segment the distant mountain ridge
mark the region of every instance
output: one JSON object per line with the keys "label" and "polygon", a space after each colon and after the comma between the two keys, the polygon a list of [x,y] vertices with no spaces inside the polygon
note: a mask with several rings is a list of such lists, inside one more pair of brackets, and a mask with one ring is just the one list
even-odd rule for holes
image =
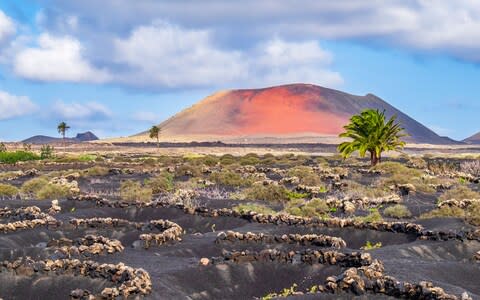
{"label": "distant mountain ridge", "polygon": [[469,144],[480,144],[480,132],[479,132],[475,134],[470,137],[467,138],[462,141]]}
{"label": "distant mountain ridge", "polygon": [[[287,136],[329,137],[336,138],[343,130],[343,126],[348,123],[350,117],[367,108],[385,110],[387,116],[397,115],[399,121],[410,136],[405,139],[410,142],[432,144],[449,144],[460,143],[446,137],[442,137],[404,113],[373,94],[362,96],[353,95],[340,91],[309,84],[291,84],[267,88],[224,91],[216,93],[173,116],[159,125],[161,129],[161,134],[165,139],[180,140],[180,136],[195,141],[209,141],[247,140],[251,138],[260,137],[259,141],[264,138],[274,138],[280,141]],[[133,141],[146,141],[150,140],[146,131],[129,138]]]}
{"label": "distant mountain ridge", "polygon": [[[41,135],[36,135],[22,141],[23,143],[34,144],[51,144],[64,142],[62,138],[53,137]],[[98,138],[96,135],[89,131],[82,133],[78,133],[75,138],[66,138],[65,140],[70,143],[77,143],[98,140]]]}

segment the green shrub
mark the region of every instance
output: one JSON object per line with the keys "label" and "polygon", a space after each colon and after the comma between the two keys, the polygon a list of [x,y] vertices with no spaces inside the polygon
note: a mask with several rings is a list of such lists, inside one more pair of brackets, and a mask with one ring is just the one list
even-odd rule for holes
{"label": "green shrub", "polygon": [[480,226],[480,201],[471,205],[464,209],[458,207],[442,206],[441,208],[435,209],[427,213],[421,215],[420,218],[426,219],[430,218],[443,217],[447,217],[462,218],[467,222],[471,224],[476,226]]}
{"label": "green shrub", "polygon": [[403,205],[398,204],[396,205],[385,208],[385,211],[384,209],[383,213],[385,216],[399,219],[402,218],[406,218],[411,217],[411,213],[407,207]]}
{"label": "green shrub", "polygon": [[307,202],[300,200],[293,200],[288,203],[285,210],[288,214],[305,217],[326,217],[331,210],[327,204],[325,200],[316,198]]}
{"label": "green shrub", "polygon": [[368,240],[364,246],[359,249],[364,250],[372,250],[377,249],[382,247],[382,243],[380,242],[378,242],[374,244],[369,241]]}
{"label": "green shrub", "polygon": [[249,203],[247,204],[241,204],[233,207],[233,210],[239,213],[244,214],[245,214],[251,211],[267,215],[273,215],[277,213],[272,209],[266,206],[258,204],[253,204]]}
{"label": "green shrub", "polygon": [[258,155],[253,153],[249,153],[239,159],[240,165],[257,165],[260,163],[260,159]]}
{"label": "green shrub", "polygon": [[163,172],[163,173],[155,177],[146,180],[145,184],[152,189],[152,193],[155,194],[163,193],[172,191],[174,188],[174,179],[172,174],[167,172]]}
{"label": "green shrub", "polygon": [[286,202],[289,198],[288,190],[284,187],[280,185],[270,185],[266,186],[260,185],[255,185],[250,188],[246,190],[246,199],[257,200],[272,202]]}
{"label": "green shrub", "polygon": [[19,191],[15,186],[7,184],[1,184],[0,182],[0,197],[7,197],[11,198],[17,195],[18,195]]}
{"label": "green shrub", "polygon": [[41,159],[50,159],[54,157],[54,147],[49,145],[43,145],[41,148],[40,155]]}
{"label": "green shrub", "polygon": [[458,207],[454,207],[444,206],[443,207],[436,209],[433,210],[423,214],[419,217],[422,219],[426,219],[440,217],[450,217],[465,218],[465,210]]}
{"label": "green shrub", "polygon": [[120,189],[120,195],[122,200],[128,201],[143,202],[147,202],[151,201],[152,197],[152,188],[148,187],[143,187],[139,182],[131,180],[127,180],[122,183]]}
{"label": "green shrub", "polygon": [[235,187],[244,187],[249,186],[251,185],[253,180],[249,178],[245,178],[243,177],[238,173],[233,171],[227,170],[224,169],[219,172],[215,172],[211,174],[210,175],[210,180],[216,183],[216,184]]}
{"label": "green shrub", "polygon": [[370,213],[366,216],[362,217],[356,217],[355,219],[362,222],[367,223],[374,223],[381,222],[383,219],[381,215],[378,210],[379,209],[370,209]]}
{"label": "green shrub", "polygon": [[322,183],[320,176],[314,172],[312,168],[304,166],[298,166],[289,170],[288,173],[289,176],[294,176],[299,178],[301,184],[309,186],[314,186],[321,185]]}
{"label": "green shrub", "polygon": [[65,198],[71,196],[71,193],[69,188],[65,186],[56,184],[51,184],[49,183],[36,192],[36,196],[38,200],[56,199]]}
{"label": "green shrub", "polygon": [[378,185],[383,186],[389,186],[397,184],[405,184],[409,183],[413,184],[418,191],[428,193],[432,193],[436,191],[426,183],[422,178],[422,172],[417,169],[407,167],[397,162],[384,162],[374,167],[374,170],[384,171],[389,177],[383,177],[379,180]]}
{"label": "green shrub", "polygon": [[480,203],[478,202],[469,206],[467,210],[467,217],[466,215],[467,222],[468,222],[476,226],[480,226]]}
{"label": "green shrub", "polygon": [[42,177],[37,177],[39,178],[34,178],[24,182],[21,188],[21,192],[24,194],[33,196],[37,194],[42,188],[48,185],[48,181],[46,178]]}
{"label": "green shrub", "polygon": [[342,181],[348,185],[344,193],[348,196],[354,198],[361,198],[365,197],[372,198],[378,198],[387,196],[393,193],[387,188],[389,187],[381,186],[377,187],[373,186],[366,186],[354,181],[346,180]]}
{"label": "green shrub", "polygon": [[5,144],[6,143],[1,142],[3,143],[0,143],[0,152],[7,152],[7,148]]}
{"label": "green shrub", "polygon": [[176,168],[175,172],[175,176],[179,177],[188,175],[189,176],[196,177],[201,176],[202,172],[202,167],[201,165],[197,165],[193,163],[185,163]]}
{"label": "green shrub", "polygon": [[223,165],[230,165],[235,163],[239,160],[232,155],[230,154],[225,154],[220,157],[220,164]]}
{"label": "green shrub", "polygon": [[480,193],[477,192],[464,185],[460,185],[446,191],[439,197],[438,201],[441,202],[448,200],[454,199],[458,200],[471,199],[480,199]]}
{"label": "green shrub", "polygon": [[299,199],[304,199],[310,196],[309,195],[308,193],[300,193],[293,191],[287,190],[287,195],[290,200]]}
{"label": "green shrub", "polygon": [[11,151],[7,151],[3,152],[0,152],[0,163],[14,164],[20,161],[28,161],[37,160],[41,158],[33,152],[19,151],[9,152]]}

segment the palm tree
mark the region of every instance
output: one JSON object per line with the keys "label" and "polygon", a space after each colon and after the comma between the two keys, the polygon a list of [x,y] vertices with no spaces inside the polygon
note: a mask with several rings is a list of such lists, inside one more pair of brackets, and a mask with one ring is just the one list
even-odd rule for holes
{"label": "palm tree", "polygon": [[160,128],[157,126],[152,126],[150,130],[149,131],[149,137],[152,139],[156,139],[157,143],[157,147],[160,147],[159,140]]}
{"label": "palm tree", "polygon": [[405,146],[405,142],[400,139],[407,135],[402,133],[404,129],[399,123],[396,123],[396,115],[393,116],[385,123],[386,118],[385,113],[378,110],[370,109],[366,109],[359,114],[351,117],[350,123],[344,126],[345,131],[338,136],[353,139],[350,141],[341,143],[338,147],[338,150],[345,159],[358,150],[360,157],[365,157],[367,151],[370,155],[371,165],[374,166],[381,161],[382,152],[387,151],[398,151]]}
{"label": "palm tree", "polygon": [[67,130],[70,129],[70,125],[69,127],[65,122],[61,122],[57,127],[57,130],[62,136],[64,148],[64,150],[66,149],[65,136]]}

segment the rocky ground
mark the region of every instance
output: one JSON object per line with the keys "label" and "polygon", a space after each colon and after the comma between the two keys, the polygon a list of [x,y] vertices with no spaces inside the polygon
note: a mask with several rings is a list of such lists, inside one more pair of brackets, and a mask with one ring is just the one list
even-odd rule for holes
{"label": "rocky ground", "polygon": [[0,299],[137,299],[270,299],[286,297],[290,299],[480,299],[480,257],[479,178],[474,159],[450,159],[403,157],[371,169],[365,161],[287,155],[279,157],[250,155],[241,157],[189,156],[178,157],[130,155],[105,155],[84,159],[66,158],[1,166],[0,181],[1,206],[0,213]]}

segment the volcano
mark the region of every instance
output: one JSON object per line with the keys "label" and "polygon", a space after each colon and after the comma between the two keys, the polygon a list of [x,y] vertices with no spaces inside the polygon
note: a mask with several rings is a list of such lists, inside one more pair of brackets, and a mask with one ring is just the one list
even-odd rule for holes
{"label": "volcano", "polygon": [[[373,94],[358,96],[327,88],[308,84],[292,84],[281,86],[257,89],[247,89],[223,91],[211,95],[160,124],[161,134],[164,138],[177,138],[184,137],[193,141],[199,141],[218,140],[223,141],[236,140],[247,140],[251,138],[273,138],[279,141],[287,138],[307,136],[312,137],[337,137],[351,116],[358,113],[364,109],[370,108],[384,110],[387,116],[397,115],[399,121],[410,136],[406,140],[410,142],[434,144],[449,144],[454,142],[446,137],[441,137],[426,127]],[[135,137],[148,139],[146,131]]]}
{"label": "volcano", "polygon": [[469,144],[480,144],[480,132],[478,132],[478,133],[471,136],[472,137],[467,138],[464,140],[462,141]]}

